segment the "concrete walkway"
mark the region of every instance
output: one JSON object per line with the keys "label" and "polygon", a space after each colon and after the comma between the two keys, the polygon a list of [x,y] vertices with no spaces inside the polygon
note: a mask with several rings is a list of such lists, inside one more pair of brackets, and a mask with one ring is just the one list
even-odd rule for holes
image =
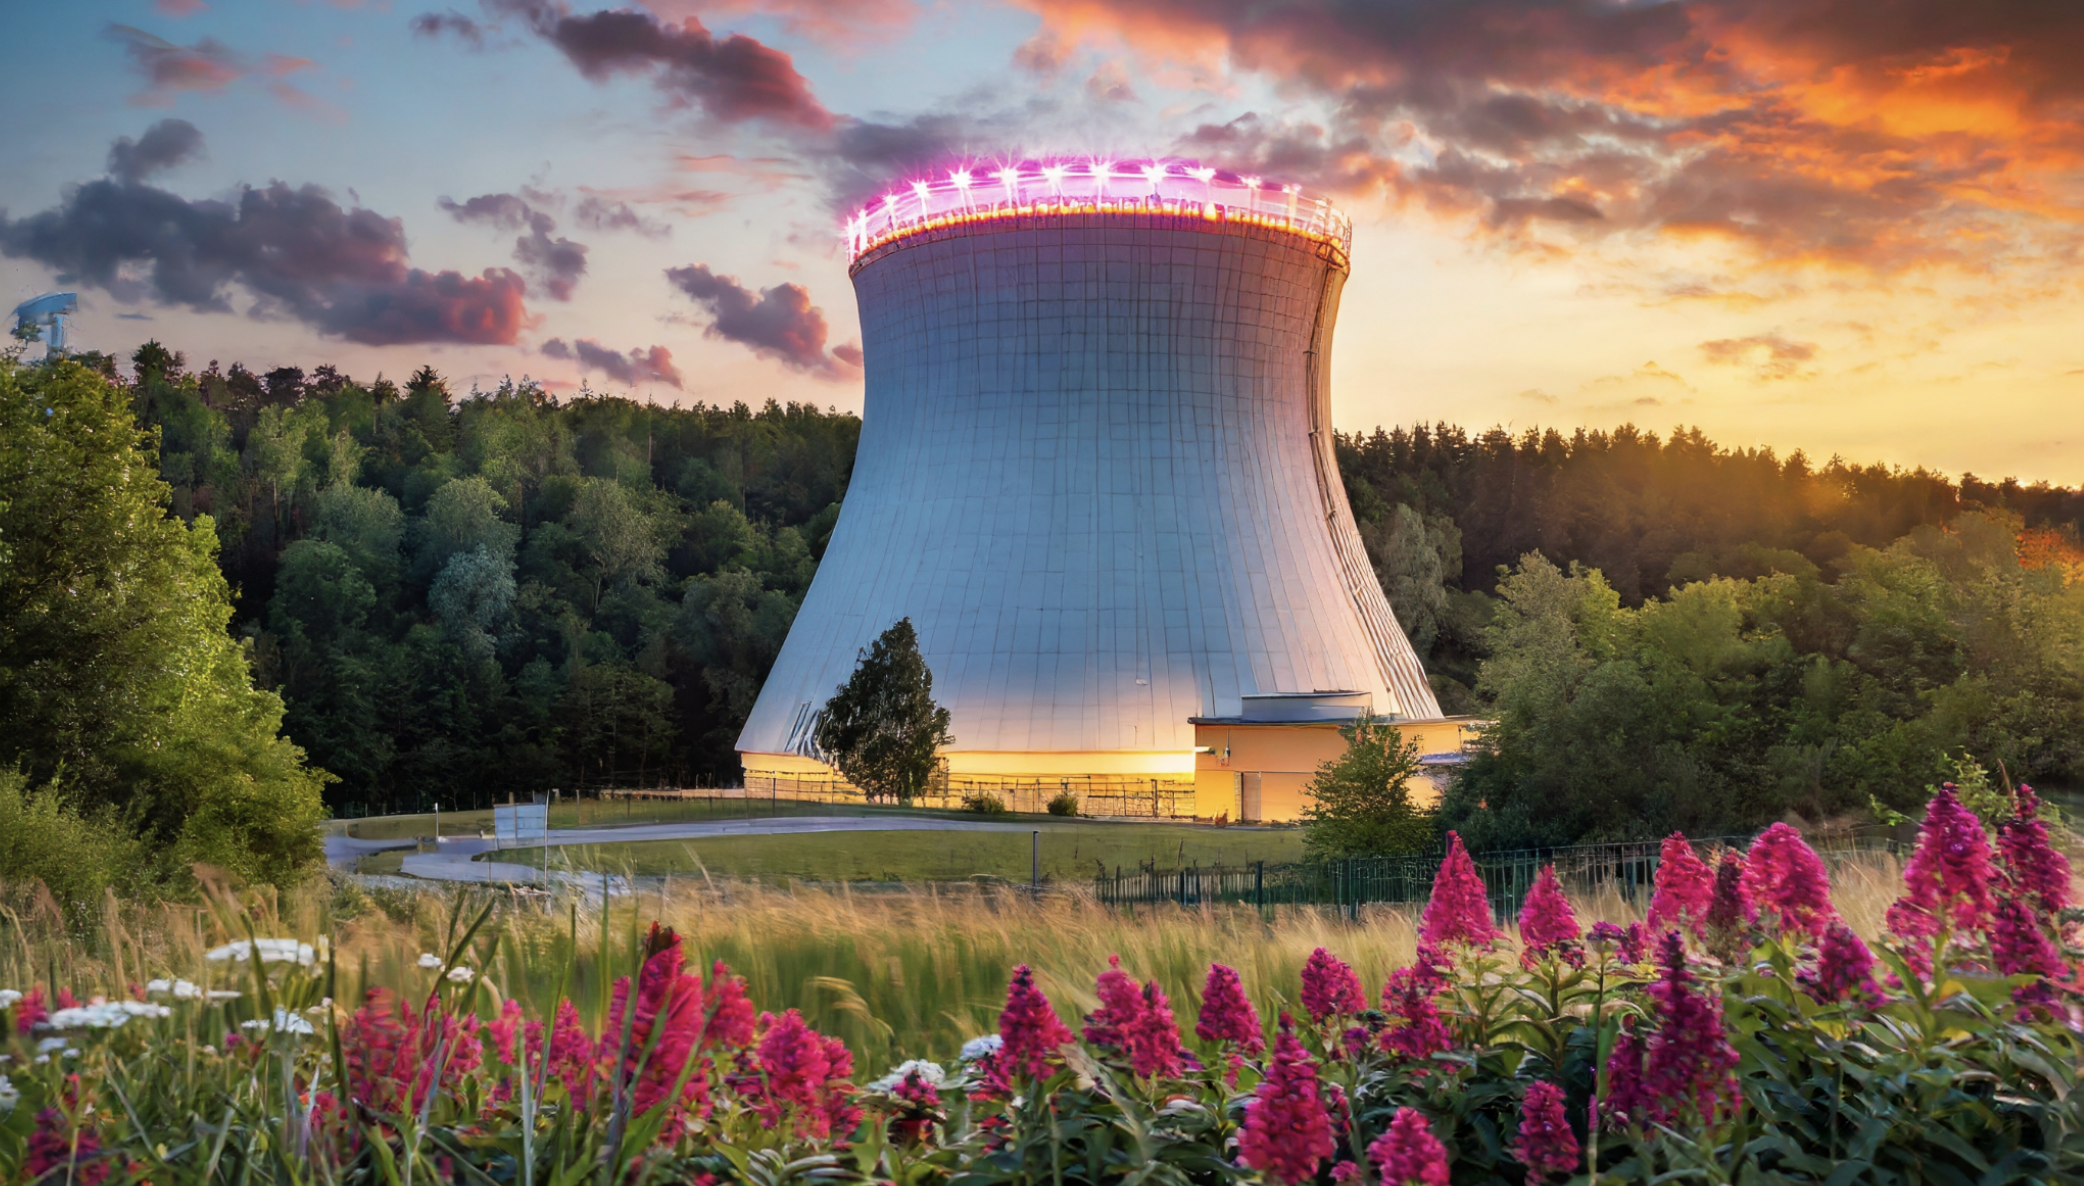
{"label": "concrete walkway", "polygon": [[[480,837],[440,837],[437,853],[407,855],[401,872],[419,878],[444,881],[507,884],[555,884],[599,892],[601,875],[542,870],[531,865],[504,861],[480,861],[472,858],[488,852],[599,844],[711,839],[736,836],[803,834],[829,832],[1028,832],[1033,826],[1025,824],[912,817],[802,816],[551,830],[546,842],[511,845]],[[324,846],[329,863],[351,867],[357,857],[375,852],[417,847],[416,839],[365,840],[328,835]],[[624,892],[614,886],[623,879],[610,877],[611,893]]]}

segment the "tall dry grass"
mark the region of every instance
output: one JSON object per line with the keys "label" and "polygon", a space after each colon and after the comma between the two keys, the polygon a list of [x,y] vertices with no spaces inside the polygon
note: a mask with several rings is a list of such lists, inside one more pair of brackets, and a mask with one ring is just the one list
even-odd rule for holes
{"label": "tall dry grass", "polygon": [[[367,896],[322,882],[287,894],[212,889],[201,902],[134,907],[107,900],[97,928],[83,934],[35,890],[1,894],[0,988],[46,983],[115,994],[155,976],[178,976],[236,989],[246,974],[241,966],[205,960],[209,947],[251,935],[331,939],[339,1000],[356,1000],[367,986],[427,987],[429,974],[415,965],[421,952],[444,953],[490,907],[465,962],[482,971],[488,1003],[497,994],[543,1009],[562,988],[598,1019],[611,981],[636,966],[644,932],[654,918],[679,931],[700,959],[722,959],[743,976],[762,1009],[798,1009],[820,1030],[846,1038],[869,1075],[905,1057],[949,1057],[965,1039],[994,1030],[1010,968],[1027,963],[1065,1016],[1094,1008],[1093,979],[1114,953],[1139,977],[1158,979],[1183,1019],[1191,1019],[1210,962],[1233,965],[1263,1010],[1292,1005],[1300,969],[1314,947],[1328,947],[1355,966],[1365,982],[1379,985],[1414,956],[1417,907],[1364,906],[1356,918],[1312,908],[1111,909],[1075,892],[1032,899],[1017,890],[961,888],[873,894],[724,882],[676,882],[671,890],[609,900],[535,899],[440,887]],[[1897,861],[1883,853],[1833,862],[1834,901],[1853,928],[1872,937],[1901,884]],[[1579,921],[1635,922],[1641,909],[1609,888],[1577,894]]]}

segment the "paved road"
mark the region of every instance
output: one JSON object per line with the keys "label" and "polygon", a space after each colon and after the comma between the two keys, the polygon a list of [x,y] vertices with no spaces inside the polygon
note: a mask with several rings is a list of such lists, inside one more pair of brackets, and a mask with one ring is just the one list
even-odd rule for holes
{"label": "paved road", "polygon": [[[712,821],[551,830],[546,845],[560,846],[705,839],[740,836],[844,832],[954,831],[961,832],[1025,832],[1033,829],[1026,824],[911,817],[803,816],[760,819]],[[437,853],[407,855],[401,871],[420,878],[445,881],[535,884],[553,882],[591,888],[599,886],[599,876],[552,871],[547,874],[531,865],[500,861],[478,861],[471,858],[486,852],[541,848],[544,844],[506,845],[481,837],[441,837]],[[415,839],[365,840],[329,835],[324,842],[329,863],[351,867],[356,857],[376,852],[417,847]]]}

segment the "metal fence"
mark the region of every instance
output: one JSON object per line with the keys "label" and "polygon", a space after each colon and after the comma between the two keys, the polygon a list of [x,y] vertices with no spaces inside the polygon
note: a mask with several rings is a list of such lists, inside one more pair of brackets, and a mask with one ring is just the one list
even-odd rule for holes
{"label": "metal fence", "polygon": [[[1099,875],[1094,888],[1099,902],[1124,906],[1142,904],[1326,905],[1347,909],[1370,903],[1418,903],[1428,899],[1445,850],[1437,849],[1418,854],[1343,859],[1318,863],[1196,867],[1168,870],[1148,868]],[[1500,919],[1512,920],[1542,867],[1553,864],[1561,881],[1577,892],[1609,887],[1630,900],[1646,902],[1661,858],[1660,840],[1472,853],[1472,858],[1486,886],[1493,911]],[[1748,845],[1750,835],[1695,838],[1693,844],[1713,864],[1711,850]],[[1827,846],[1826,855],[1892,847],[1888,842],[1847,841]]]}

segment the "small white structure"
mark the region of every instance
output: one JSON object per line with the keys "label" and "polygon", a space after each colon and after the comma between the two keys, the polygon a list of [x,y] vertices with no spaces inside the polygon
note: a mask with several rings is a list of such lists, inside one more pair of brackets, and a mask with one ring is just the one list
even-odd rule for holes
{"label": "small white structure", "polygon": [[546,844],[548,836],[548,805],[543,802],[511,805],[497,805],[493,808],[494,818],[494,838],[496,846],[503,848]]}

